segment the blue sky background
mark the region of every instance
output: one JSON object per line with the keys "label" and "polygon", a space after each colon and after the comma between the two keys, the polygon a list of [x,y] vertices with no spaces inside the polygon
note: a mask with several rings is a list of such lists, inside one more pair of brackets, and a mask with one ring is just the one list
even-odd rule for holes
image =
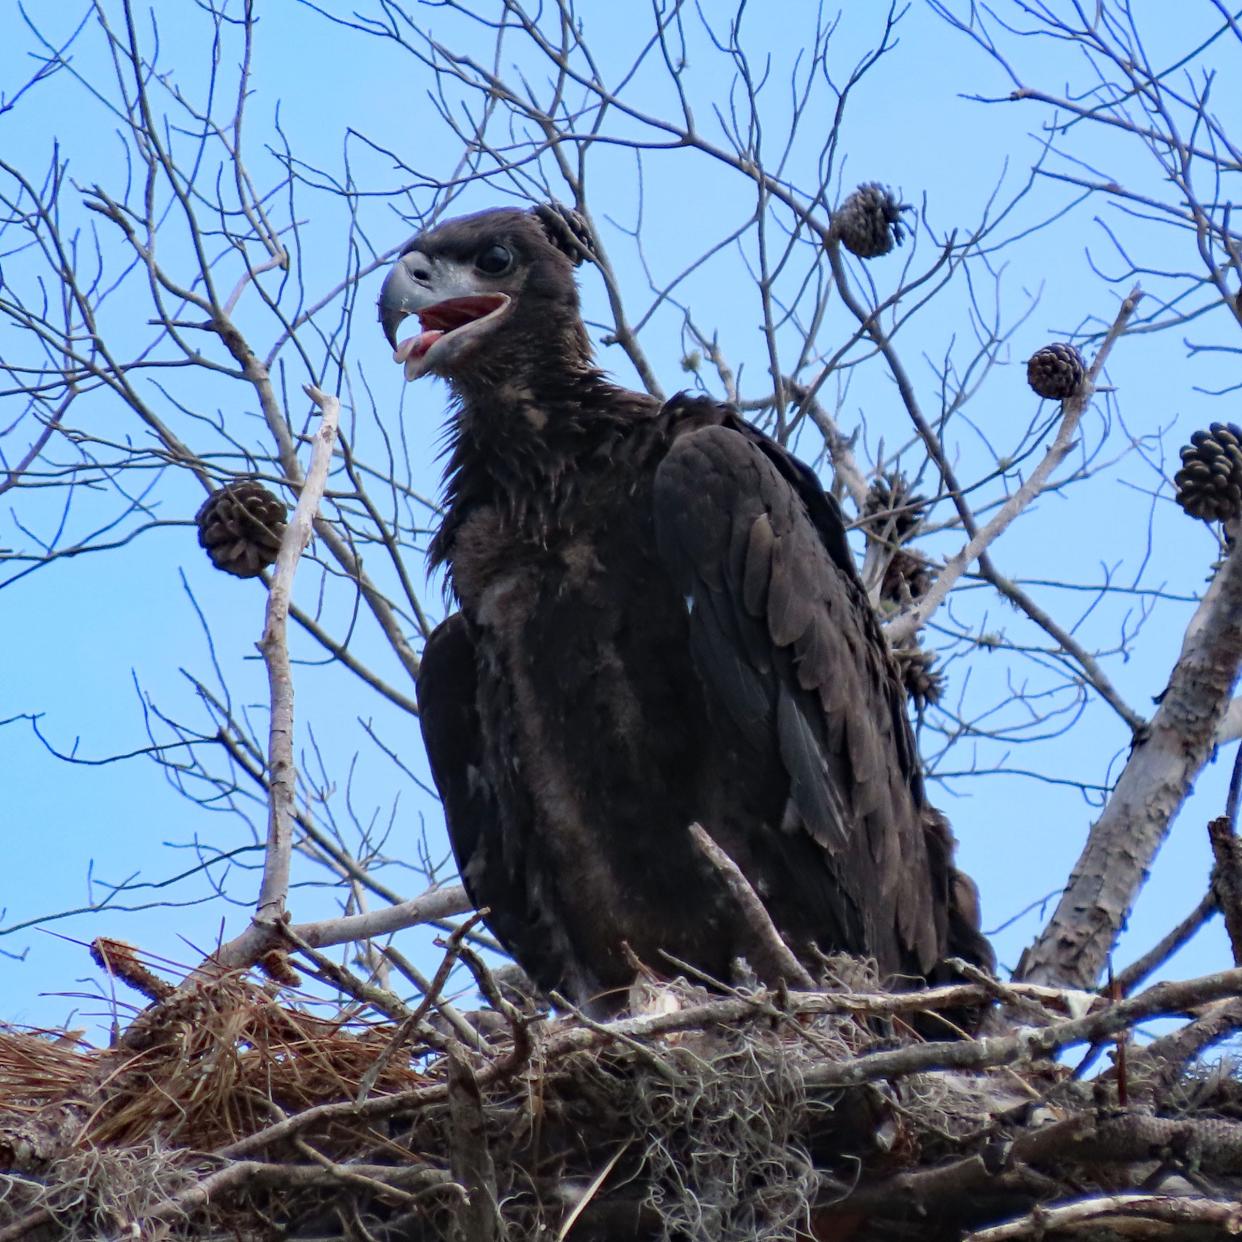
{"label": "blue sky background", "polygon": [[[90,913],[23,930],[17,925],[98,899],[96,880],[160,883],[193,863],[192,841],[235,852],[253,841],[241,815],[187,801],[147,758],[91,765],[63,763],[20,720],[1,729],[0,1018],[31,1024],[108,1023],[107,990],[81,945],[99,934],[118,936],[179,964],[242,929],[257,885],[257,852],[235,856],[216,902]],[[214,685],[213,657],[262,730],[266,682],[253,648],[262,626],[263,588],[214,573],[188,525],[202,493],[178,476],[161,476],[149,502],[158,525],[119,549],[64,560],[5,586],[0,599],[0,719],[34,713],[53,748],[99,761],[147,745],[145,702],[179,719],[204,718],[187,672]],[[1216,550],[1209,532],[1180,515],[1163,480],[1192,429],[1235,415],[1235,398],[1208,395],[1234,381],[1234,355],[1186,356],[1186,338],[1224,344],[1237,324],[1216,313],[1184,330],[1123,340],[1108,369],[1115,396],[1100,399],[1083,426],[1083,445],[1116,464],[1076,489],[1043,498],[992,550],[1001,570],[1024,579],[1091,585],[1105,574],[1163,596],[1121,595],[1089,608],[1093,595],[1042,587],[1040,597],[1090,645],[1103,645],[1148,602],[1159,606],[1126,655],[1105,662],[1122,695],[1142,712],[1163,686]],[[347,164],[361,191],[363,262],[407,237],[431,193],[401,194],[410,179],[384,151],[435,178],[452,168],[460,149],[436,117],[425,72],[399,47],[343,30],[310,8],[284,0],[262,6],[247,113],[249,165],[260,185],[276,180],[281,137],[306,162],[342,177]],[[1036,110],[964,99],[963,94],[1006,95],[1012,84],[978,49],[916,2],[901,21],[897,46],[855,92],[842,134],[843,185],[880,180],[927,212],[915,264],[932,254],[926,232],[970,227],[1000,185],[999,202],[1021,187],[1040,148]],[[1123,267],[1104,230],[1121,229],[1135,255],[1168,271],[1195,266],[1191,241],[1045,179],[1013,213],[1005,232],[1020,239],[990,257],[997,283],[973,289],[977,306],[1023,322],[954,434],[954,464],[970,479],[1049,413],[1026,388],[1024,360],[1039,345],[1111,319],[1129,283],[1105,280]],[[1097,811],[1069,781],[1105,785],[1117,775],[1129,738],[1112,712],[1092,705],[1066,733],[1023,746],[960,747],[944,760],[932,794],[956,826],[963,863],[981,885],[987,928],[998,927],[1062,884]],[[417,725],[294,636],[305,665],[298,682],[299,751],[312,774],[322,761],[338,822],[383,825],[389,855],[414,862],[423,847],[439,862],[447,857],[438,805],[366,739],[363,720],[425,781]],[[683,151],[634,154],[618,148],[594,153],[589,197],[636,319],[659,285],[684,268],[686,257],[745,218],[753,205],[740,178]],[[107,80],[103,43],[90,31],[74,46],[74,72],[52,76],[0,117],[2,157],[38,181],[57,149],[70,165],[65,218],[116,248],[105,224],[81,209],[82,187],[125,184],[117,122],[87,84]],[[406,388],[372,317],[380,274],[364,280],[347,347],[357,401],[346,422],[356,443],[375,446],[381,424],[411,461],[419,488],[434,495],[444,388],[430,381]],[[1117,964],[1142,951],[1200,898],[1210,866],[1204,824],[1222,808],[1232,750],[1205,771],[1140,902]],[[720,339],[751,396],[766,367],[753,286],[735,256],[722,255],[676,293]],[[962,283],[944,292],[902,339],[903,354],[933,412],[939,363],[970,343],[970,298]],[[838,400],[843,429],[860,426],[867,456],[908,443],[909,424],[881,367],[860,368]],[[346,231],[339,197],[303,193],[298,238],[307,301],[333,286],[344,269]],[[102,521],[112,498],[76,495],[67,516],[53,491],[13,491],[0,498],[0,550],[29,546],[26,534]],[[188,94],[205,88],[209,44],[197,5],[159,5],[160,62]],[[1164,192],[1147,153],[1113,133],[1078,126],[1066,137],[1079,159],[1117,181]],[[748,54],[781,81],[814,6],[793,0],[776,23],[751,13],[744,28]],[[973,710],[1021,687],[1030,667],[978,654],[949,664],[950,692]],[[645,36],[646,11],[596,0],[577,9],[605,64],[622,65]],[[252,397],[206,376],[179,396],[244,440],[261,435]],[[35,70],[39,44],[16,3],[1,0],[0,90],[8,95]],[[678,311],[665,305],[643,331],[643,342],[667,391],[688,384]],[[1019,38],[1014,56],[1030,79],[1054,91],[1086,72],[1067,46]],[[940,620],[1021,638],[1022,621],[993,597],[965,589]],[[883,6],[851,5],[834,40],[833,62],[847,69],[883,28]],[[1197,37],[1194,17],[1141,5],[1146,41],[1175,60]],[[690,48],[691,78],[705,129],[729,68],[699,35]],[[150,335],[140,282],[131,282],[107,306],[106,331],[131,344]],[[340,894],[321,872],[306,873],[290,904],[297,921],[334,911]],[[1223,933],[1214,924],[1169,966],[1173,974],[1196,974],[1228,960]],[[0,237],[6,289],[33,281],[36,262],[11,222]],[[122,403],[102,397],[90,409],[93,429],[120,442],[143,433]],[[445,42],[478,40],[478,25],[432,4],[413,10]],[[995,935],[1001,961],[1011,966],[1043,921],[1037,908]],[[804,182],[828,116],[806,116],[789,162]],[[1231,48],[1220,48],[1215,107],[1240,116]],[[405,694],[413,689],[363,623],[353,638]],[[202,897],[193,885],[130,891],[125,906]],[[40,31],[57,40],[82,18],[72,6],[36,15]],[[669,90],[654,66],[635,82],[653,112],[669,107]],[[895,282],[911,248],[867,269],[882,291]],[[457,206],[468,211],[506,200],[501,186],[471,188]],[[238,316],[265,353],[271,328],[244,299]],[[605,317],[598,274],[581,274],[588,316]],[[601,362],[627,384],[637,380],[618,348],[601,347]],[[406,896],[422,889],[421,876],[393,869],[384,878]],[[433,952],[427,932],[408,932],[398,943],[416,958]],[[282,382],[295,394],[308,376],[290,352]],[[304,569],[298,597],[311,608],[322,584]],[[840,305],[831,307],[823,338],[849,329]],[[0,357],[23,345],[0,327]],[[998,776],[951,776],[974,762]],[[1033,237],[1021,233],[1065,208],[1065,213]],[[167,247],[175,262],[184,243],[170,226]],[[628,236],[642,207],[642,251]],[[957,544],[951,535],[926,546],[943,555]],[[296,421],[308,412],[300,396],[289,403]],[[927,732],[923,749],[933,756],[942,740]]]}

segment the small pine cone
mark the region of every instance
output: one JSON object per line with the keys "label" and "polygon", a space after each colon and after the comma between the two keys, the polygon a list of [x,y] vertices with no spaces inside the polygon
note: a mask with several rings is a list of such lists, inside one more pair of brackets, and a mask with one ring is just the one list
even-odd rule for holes
{"label": "small pine cone", "polygon": [[861,185],[846,198],[833,217],[832,223],[836,234],[847,250],[863,260],[884,256],[904,241],[904,227],[901,220],[901,213],[910,209],[908,205],[900,203],[886,187],[874,182]]}
{"label": "small pine cone", "polygon": [[1208,431],[1197,431],[1191,435],[1191,444],[1180,449],[1183,466],[1174,476],[1177,501],[1189,516],[1209,520],[1229,521],[1242,516],[1242,429],[1237,424],[1213,422]]}
{"label": "small pine cone", "polygon": [[934,653],[918,646],[900,647],[894,653],[901,679],[907,694],[918,710],[923,710],[927,705],[939,702],[945,690],[945,678],[943,673],[935,667],[936,657]]}
{"label": "small pine cone", "polygon": [[901,606],[921,599],[930,589],[934,577],[934,573],[930,562],[917,552],[900,549],[894,553],[885,570],[881,585],[881,599],[883,603]]}
{"label": "small pine cone", "polygon": [[1057,400],[1066,400],[1077,392],[1085,379],[1086,367],[1083,357],[1076,347],[1067,343],[1053,343],[1040,348],[1027,362],[1027,376],[1030,387],[1041,397]]}
{"label": "small pine cone", "polygon": [[199,542],[217,568],[241,578],[252,578],[275,562],[286,523],[287,508],[283,502],[257,481],[245,480],[228,484],[211,493],[196,515]]}
{"label": "small pine cone", "polygon": [[868,525],[880,537],[888,536],[893,542],[900,544],[908,541],[918,529],[926,510],[926,497],[912,493],[905,477],[896,471],[875,477],[869,488],[863,508],[863,517],[869,519]]}

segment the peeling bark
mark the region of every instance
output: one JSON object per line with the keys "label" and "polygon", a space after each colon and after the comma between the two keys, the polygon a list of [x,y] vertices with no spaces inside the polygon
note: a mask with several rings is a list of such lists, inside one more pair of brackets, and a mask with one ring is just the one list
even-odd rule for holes
{"label": "peeling bark", "polygon": [[1093,987],[1192,782],[1212,753],[1218,730],[1230,702],[1242,657],[1242,557],[1233,554],[1223,563],[1188,627],[1182,650],[1146,736],[1137,740],[1109,801],[1093,828],[1054,914],[1040,936],[1023,954],[1015,977],[1032,982],[1083,987]]}

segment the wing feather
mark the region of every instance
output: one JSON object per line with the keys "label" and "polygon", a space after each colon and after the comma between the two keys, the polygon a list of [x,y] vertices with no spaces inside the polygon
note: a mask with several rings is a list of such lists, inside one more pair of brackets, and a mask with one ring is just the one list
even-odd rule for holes
{"label": "wing feather", "polygon": [[477,909],[488,909],[487,924],[500,942],[533,975],[540,975],[540,964],[548,957],[549,937],[540,928],[541,916],[527,861],[511,833],[505,834],[497,791],[488,773],[478,707],[478,674],[476,645],[465,617],[459,613],[449,616],[428,638],[421,660],[417,684],[421,727],[432,775],[441,796],[449,839],[464,887]]}
{"label": "wing feather", "polygon": [[[855,926],[861,910],[866,943],[838,946],[875,954],[887,968],[930,973],[946,950],[950,872],[944,857],[930,858],[923,820],[926,808],[913,742],[882,635],[853,568],[839,512],[805,467],[734,415],[719,416],[714,424],[700,413],[671,447],[657,472],[654,498],[657,541],[662,560],[691,604],[691,650],[709,696],[743,729],[759,759],[773,769],[755,778],[785,787],[784,820],[765,826],[767,834],[793,828],[816,842],[826,874],[823,885],[792,875],[788,882],[841,907],[824,913],[824,925]],[[751,855],[775,848],[756,839]]]}
{"label": "wing feather", "polygon": [[750,528],[743,582],[743,600],[747,613],[753,617],[763,616],[764,602],[768,596],[772,570],[772,559],[775,540],[770,520],[765,512],[756,518]]}

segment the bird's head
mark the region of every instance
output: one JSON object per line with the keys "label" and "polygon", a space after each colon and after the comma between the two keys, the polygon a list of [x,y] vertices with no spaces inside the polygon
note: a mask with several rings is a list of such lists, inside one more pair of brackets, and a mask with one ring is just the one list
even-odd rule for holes
{"label": "bird's head", "polygon": [[[379,319],[408,381],[429,374],[443,376],[462,394],[496,382],[530,381],[541,368],[570,369],[590,366],[590,345],[581,321],[573,267],[590,252],[580,218],[566,209],[550,205],[527,211],[513,209],[491,210],[450,220],[416,236],[404,249],[384,281],[379,299]],[[398,335],[402,322],[415,316],[421,331],[403,338]]]}

